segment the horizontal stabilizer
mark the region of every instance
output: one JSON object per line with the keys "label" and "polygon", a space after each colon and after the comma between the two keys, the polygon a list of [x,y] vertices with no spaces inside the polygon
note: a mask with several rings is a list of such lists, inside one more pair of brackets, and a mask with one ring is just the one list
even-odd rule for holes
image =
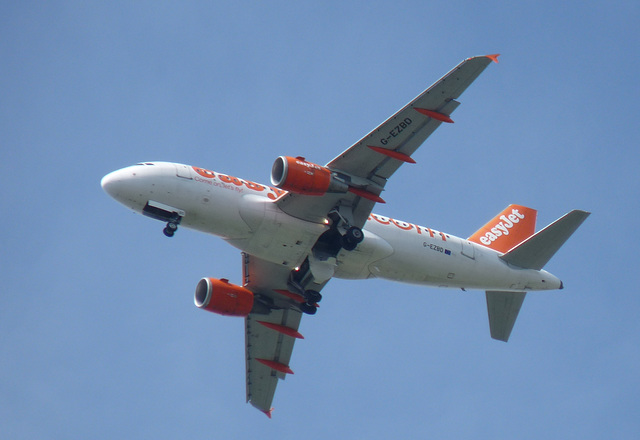
{"label": "horizontal stabilizer", "polygon": [[507,342],[523,302],[525,298],[526,292],[513,292],[491,291],[486,291],[486,297],[491,336],[494,339]]}
{"label": "horizontal stabilizer", "polygon": [[566,241],[578,228],[591,213],[579,210],[573,210],[567,214],[532,236],[502,256],[500,258],[508,263],[522,268],[540,270],[551,258]]}

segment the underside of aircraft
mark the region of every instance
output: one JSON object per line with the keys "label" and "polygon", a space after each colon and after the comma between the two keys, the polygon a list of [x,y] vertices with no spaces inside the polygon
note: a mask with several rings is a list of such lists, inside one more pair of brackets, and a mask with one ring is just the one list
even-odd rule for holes
{"label": "underside of aircraft", "polygon": [[485,290],[491,338],[507,342],[528,291],[563,289],[562,281],[542,268],[590,214],[576,209],[536,233],[536,210],[520,205],[510,205],[466,239],[412,223],[372,213],[375,203],[385,203],[381,195],[389,178],[404,164],[415,164],[414,153],[441,124],[453,122],[451,115],[460,103],[456,100],[498,55],[489,55],[466,59],[376,128],[322,167],[301,157],[278,156],[271,169],[271,185],[264,185],[199,167],[167,162],[145,162],[109,173],[101,181],[106,192],[129,209],[164,223],[164,235],[172,238],[182,226],[215,235],[242,251],[242,281],[239,286],[224,278],[205,277],[197,283],[194,300],[196,307],[221,315],[244,317],[246,338],[246,400],[269,416],[278,381],[293,373],[290,362],[295,341],[304,337],[298,332],[302,315],[316,315],[324,286],[333,278],[357,279],[380,278],[419,285]]}

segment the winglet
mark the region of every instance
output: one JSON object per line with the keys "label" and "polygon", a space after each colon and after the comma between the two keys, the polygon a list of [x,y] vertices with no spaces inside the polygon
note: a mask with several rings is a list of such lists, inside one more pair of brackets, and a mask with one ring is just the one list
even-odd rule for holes
{"label": "winglet", "polygon": [[494,62],[497,63],[499,63],[498,56],[499,58],[500,54],[494,54],[490,55],[486,55],[486,58],[488,58]]}
{"label": "winglet", "polygon": [[271,408],[268,410],[261,410],[270,420],[272,417],[272,413],[274,409],[275,408]]}

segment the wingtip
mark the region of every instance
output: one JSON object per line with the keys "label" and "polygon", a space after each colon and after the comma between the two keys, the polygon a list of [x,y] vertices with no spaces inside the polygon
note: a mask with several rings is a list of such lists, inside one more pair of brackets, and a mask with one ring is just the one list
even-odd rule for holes
{"label": "wingtip", "polygon": [[496,63],[499,63],[498,56],[499,58],[500,54],[493,54],[491,55],[486,55],[486,59],[487,58]]}
{"label": "wingtip", "polygon": [[262,410],[262,411],[270,420],[272,417],[272,413],[274,409],[275,408],[271,408],[268,410]]}

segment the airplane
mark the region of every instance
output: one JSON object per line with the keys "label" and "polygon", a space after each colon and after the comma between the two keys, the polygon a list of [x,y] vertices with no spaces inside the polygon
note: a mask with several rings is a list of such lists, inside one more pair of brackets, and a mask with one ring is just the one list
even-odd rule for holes
{"label": "airplane", "polygon": [[242,251],[242,281],[239,286],[224,278],[204,277],[196,285],[194,300],[196,307],[218,314],[245,318],[246,345],[246,400],[270,417],[277,382],[293,372],[289,365],[295,341],[304,337],[298,332],[302,314],[314,315],[322,298],[321,291],[331,278],[354,279],[378,278],[426,286],[485,290],[491,338],[507,342],[528,291],[563,289],[562,281],[542,268],[591,213],[575,209],[536,233],[536,210],[512,203],[467,239],[408,222],[372,213],[375,203],[385,203],[381,196],[387,181],[401,165],[415,163],[413,156],[420,145],[443,123],[452,123],[451,115],[460,103],[456,100],[498,55],[487,55],[466,59],[356,143],[322,167],[301,157],[278,156],[271,170],[271,186],[193,166],[164,162],[143,162],[107,174],[101,181],[102,188],[113,198],[135,212],[165,223],[164,234],[172,238],[180,226],[215,235]]}

